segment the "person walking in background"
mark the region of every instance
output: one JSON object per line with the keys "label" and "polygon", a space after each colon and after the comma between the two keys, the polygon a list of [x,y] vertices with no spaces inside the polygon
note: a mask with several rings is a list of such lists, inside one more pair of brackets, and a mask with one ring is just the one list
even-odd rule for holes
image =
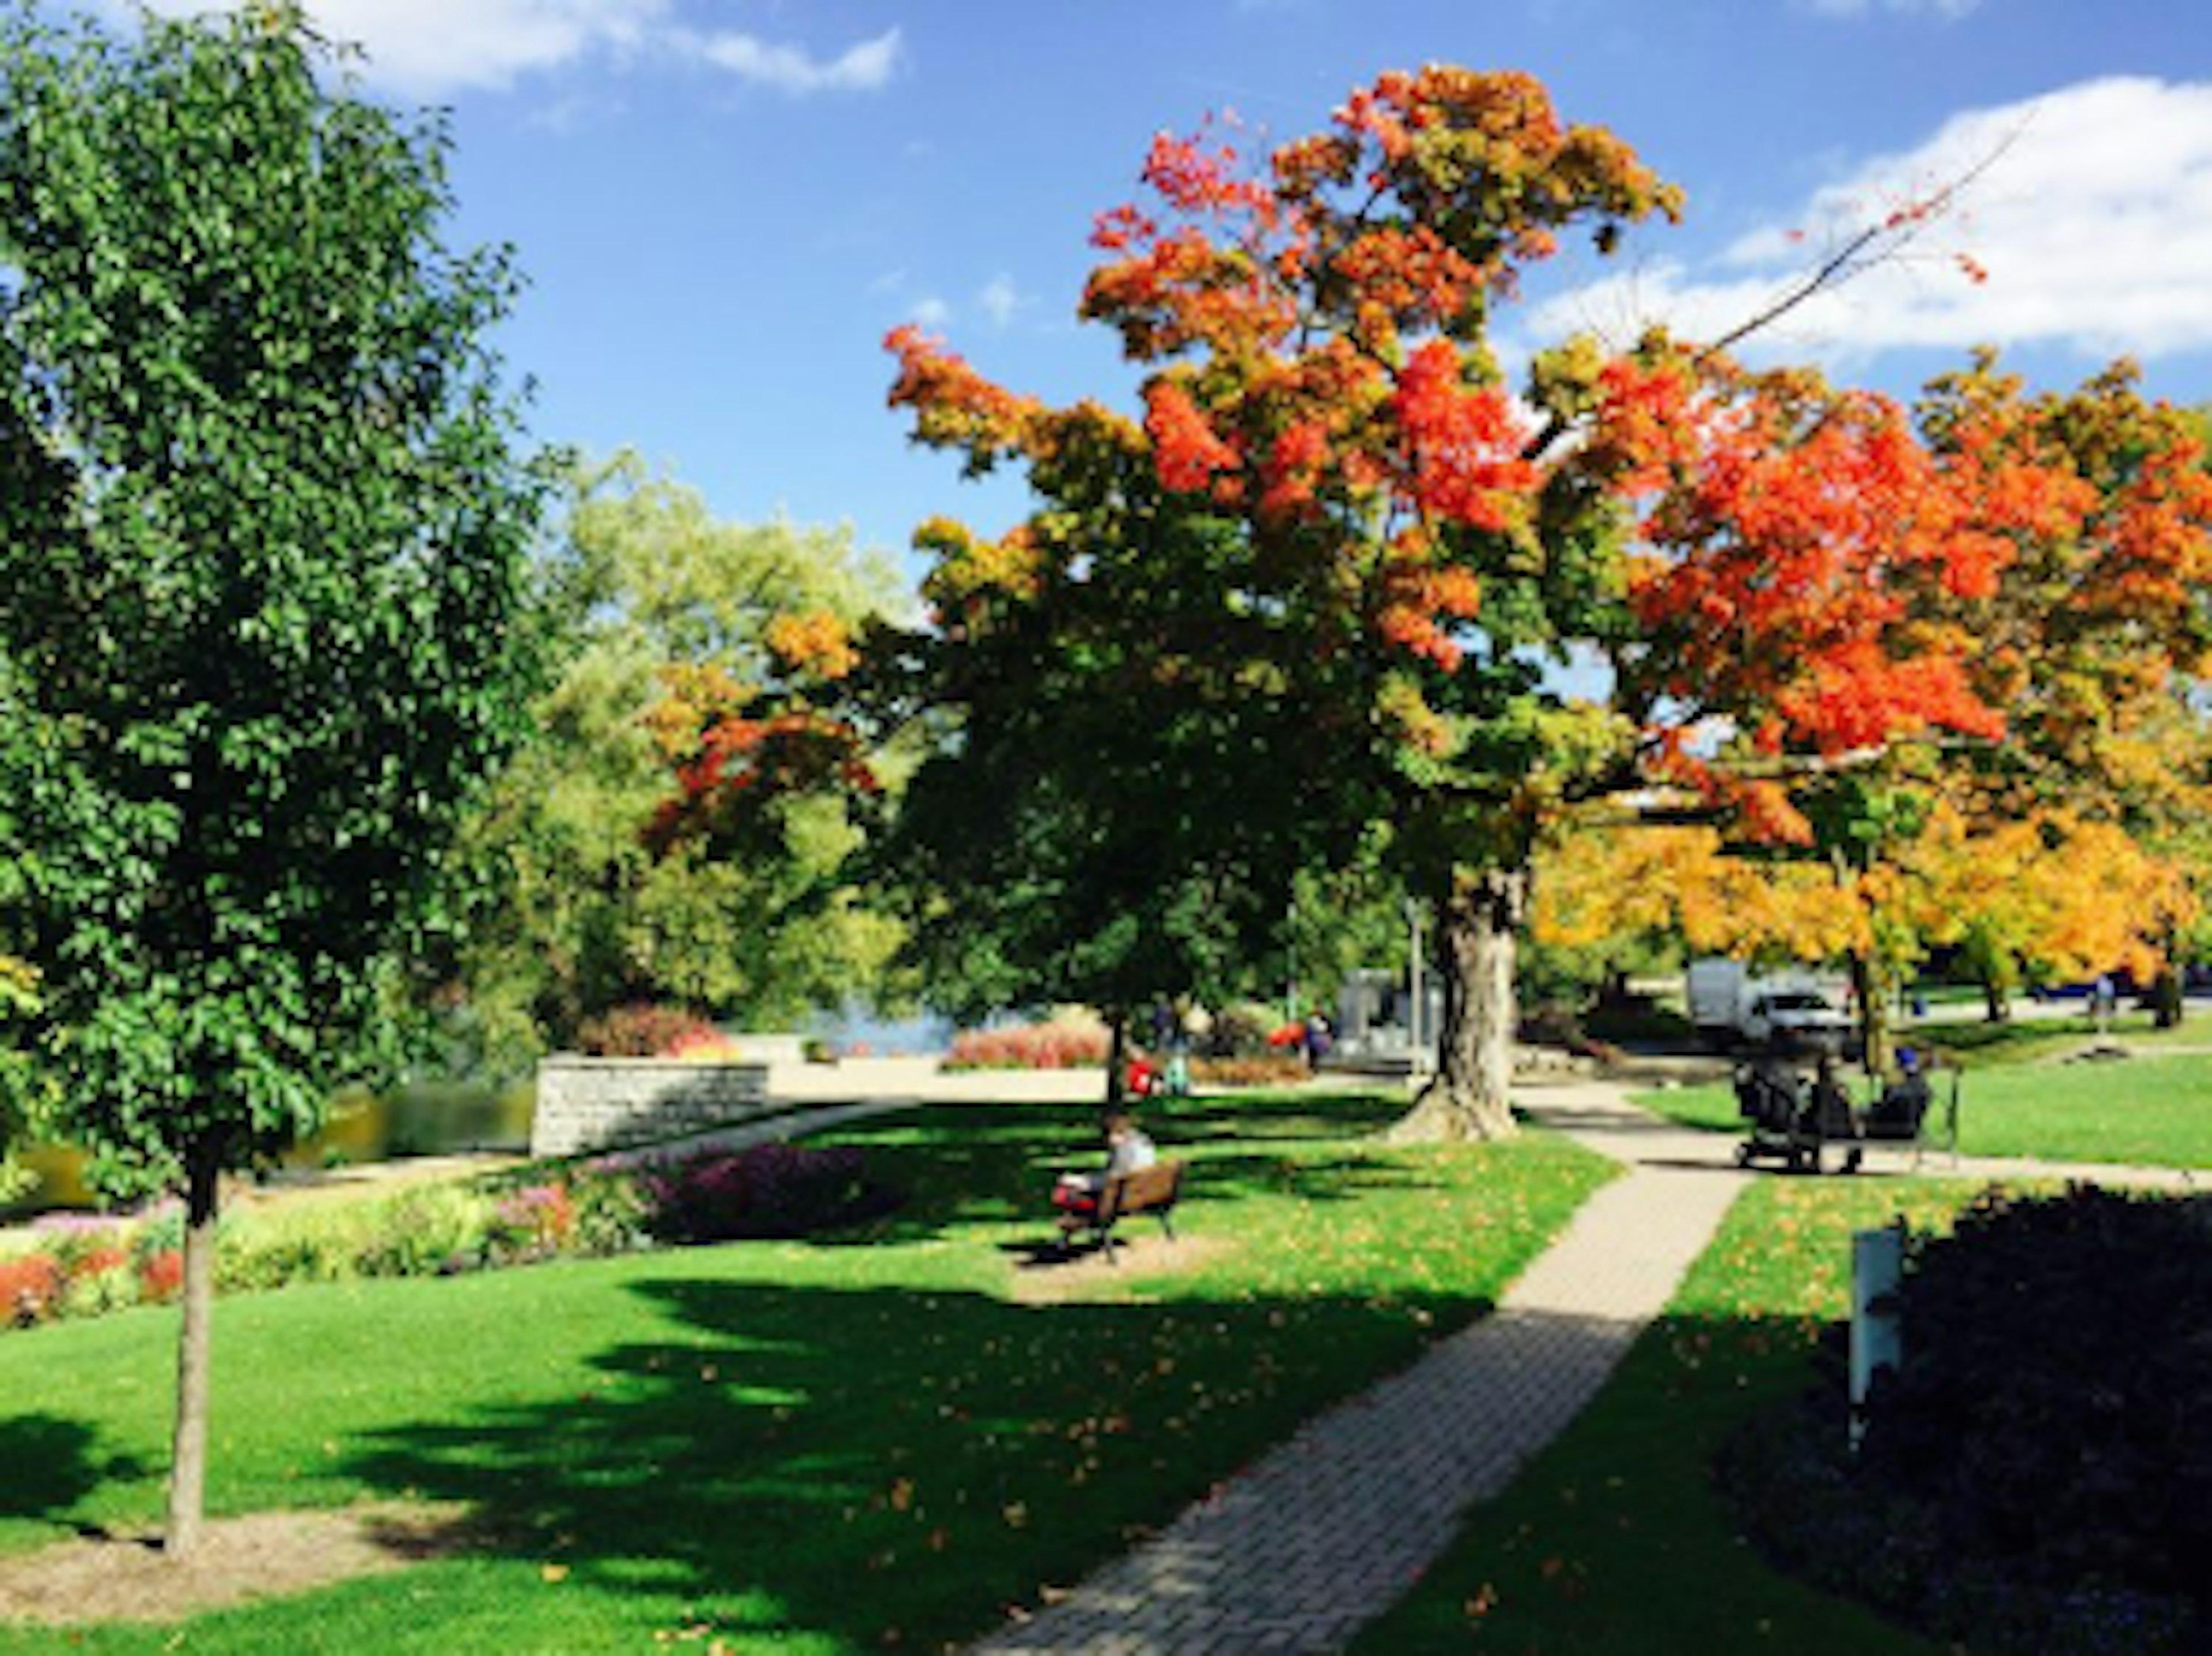
{"label": "person walking in background", "polygon": [[1317,1071],[1332,1046],[1332,1029],[1328,1019],[1316,1007],[1310,1012],[1304,1024],[1303,1045],[1310,1072]]}

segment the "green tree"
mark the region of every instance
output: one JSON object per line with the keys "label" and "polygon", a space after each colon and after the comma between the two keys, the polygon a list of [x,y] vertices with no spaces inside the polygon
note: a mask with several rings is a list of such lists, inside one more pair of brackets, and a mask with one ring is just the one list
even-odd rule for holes
{"label": "green tree", "polygon": [[656,727],[670,717],[664,705],[703,672],[736,684],[757,683],[775,670],[770,634],[790,616],[827,616],[848,627],[899,606],[896,575],[884,561],[858,554],[848,532],[775,522],[751,526],[717,521],[696,492],[657,477],[627,454],[579,479],[557,579],[566,667],[535,710],[532,737],[500,778],[465,834],[469,857],[483,868],[482,901],[447,977],[496,1052],[530,1053],[571,1041],[580,1022],[627,1001],[673,1001],[761,1028],[787,1027],[809,1010],[875,984],[898,932],[841,873],[860,836],[843,803],[828,795],[782,802],[772,830],[742,858],[716,858],[697,844],[675,844],[657,856],[641,835],[669,788]]}
{"label": "green tree", "polygon": [[1212,1002],[1280,982],[1267,974],[1285,957],[1292,872],[1329,850],[1314,828],[1336,827],[1301,806],[1328,779],[1328,754],[1304,737],[1321,715],[1289,668],[1299,636],[1278,611],[1234,596],[1249,585],[1247,543],[1163,489],[1126,423],[1088,403],[1048,421],[1050,459],[1030,473],[1044,503],[1024,531],[1000,543],[982,543],[949,522],[926,526],[918,538],[936,561],[923,590],[931,626],[872,635],[854,702],[870,707],[878,740],[916,713],[933,734],[874,858],[910,913],[910,954],[934,1003],[957,1013],[1064,1000],[1098,1007],[1115,1034],[1109,1094],[1121,1083],[1119,1053],[1137,1011],[1161,998],[1188,994]]}
{"label": "green tree", "polygon": [[0,655],[17,726],[1,751],[21,876],[7,928],[42,975],[37,1057],[68,1083],[64,1125],[95,1151],[95,1172],[112,1189],[173,1188],[185,1201],[185,1284],[167,1544],[189,1553],[204,1511],[213,1260],[222,1175],[268,1156],[318,1120],[334,1075],[365,1048],[385,962],[411,931],[435,923],[439,863],[477,779],[518,735],[533,679],[528,561],[550,476],[519,454],[516,411],[485,335],[508,308],[518,282],[505,251],[449,252],[438,237],[449,203],[444,131],[357,98],[295,5],[268,5],[223,22],[143,21],[131,39],[110,39],[88,22],[52,27],[23,7],[0,22]]}

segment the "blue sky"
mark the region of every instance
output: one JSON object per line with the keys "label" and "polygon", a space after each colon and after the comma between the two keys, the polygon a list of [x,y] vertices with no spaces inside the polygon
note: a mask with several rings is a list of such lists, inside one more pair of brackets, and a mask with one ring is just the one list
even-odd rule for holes
{"label": "blue sky", "polygon": [[[901,554],[916,521],[945,512],[997,530],[1019,510],[1012,488],[963,485],[949,459],[912,451],[884,403],[887,329],[919,317],[996,379],[1055,398],[1116,391],[1127,382],[1110,338],[1073,320],[1095,213],[1128,198],[1149,137],[1228,109],[1270,139],[1315,130],[1349,89],[1383,70],[1434,61],[1530,70],[1547,82],[1567,119],[1610,125],[1689,195],[1684,224],[1639,231],[1614,261],[1564,267],[1504,319],[1509,340],[1546,341],[1579,325],[1623,336],[1662,312],[1692,331],[1736,319],[1808,264],[1829,235],[1987,160],[1987,168],[1911,256],[1796,317],[1769,349],[1900,392],[1990,340],[2038,383],[2068,384],[2122,351],[2141,358],[2154,391],[2185,403],[2212,400],[2212,16],[2197,0],[1133,0],[1110,6],[1064,0],[325,0],[311,5],[328,33],[364,43],[368,82],[380,96],[453,110],[459,240],[514,241],[532,285],[503,341],[512,367],[537,379],[536,428],[597,454],[632,445],[731,517],[853,524],[862,543]],[[1960,252],[1990,271],[1978,286],[1960,274]]]}

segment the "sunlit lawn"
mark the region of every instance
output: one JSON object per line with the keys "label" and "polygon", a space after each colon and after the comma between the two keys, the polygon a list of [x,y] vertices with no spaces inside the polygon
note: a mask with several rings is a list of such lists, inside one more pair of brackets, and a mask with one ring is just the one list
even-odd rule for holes
{"label": "sunlit lawn", "polygon": [[[472,1506],[495,1539],[477,1555],[193,1621],[185,1629],[100,1628],[66,1647],[89,1650],[550,1652],[647,1648],[658,1633],[754,1653],[939,1648],[1103,1562],[1316,1413],[1476,1315],[1608,1171],[1595,1157],[1538,1134],[1502,1149],[1385,1152],[1364,1136],[1400,1107],[1382,1096],[1298,1095],[1186,1106],[1154,1123],[1163,1144],[1194,1164],[1183,1216],[1189,1266],[1174,1274],[1102,1273],[1073,1301],[1027,1304],[1013,1292],[1022,1247],[1048,1233],[1039,1198],[1054,1167],[1091,1159],[1080,1110],[949,1109],[850,1134],[915,1199],[873,1232],[815,1244],[748,1244],[447,1279],[350,1283],[225,1299],[218,1309],[213,1507],[225,1513],[410,1495]],[[19,1552],[90,1525],[149,1525],[159,1508],[174,1313],[143,1311],[0,1338],[0,1551]],[[0,1631],[0,1652],[56,1649],[52,1631]]]}

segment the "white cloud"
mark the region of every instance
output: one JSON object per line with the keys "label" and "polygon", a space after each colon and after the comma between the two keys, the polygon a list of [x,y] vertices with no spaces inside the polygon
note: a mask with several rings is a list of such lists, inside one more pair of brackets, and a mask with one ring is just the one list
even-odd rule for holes
{"label": "white cloud", "polygon": [[[309,11],[319,30],[334,39],[360,44],[369,54],[362,72],[373,82],[414,95],[440,95],[468,86],[505,87],[520,75],[551,69],[601,49],[629,50],[650,44],[665,20],[669,0],[310,0]],[[173,15],[204,12],[212,5],[234,9],[242,0],[150,0],[155,9]]]}
{"label": "white cloud", "polygon": [[936,295],[925,295],[916,300],[908,309],[908,319],[924,329],[935,331],[945,329],[952,320],[952,309],[945,300]]}
{"label": "white cloud", "polygon": [[987,282],[978,296],[979,306],[994,326],[1003,329],[1013,320],[1024,301],[1011,276],[1000,273]]}
{"label": "white cloud", "polygon": [[2081,83],[2036,100],[1960,114],[1913,151],[1870,160],[1811,197],[1791,221],[1747,234],[1704,269],[1666,263],[1583,288],[1538,306],[1530,323],[1540,337],[1587,326],[1619,343],[1659,320],[1686,337],[1712,338],[1764,311],[1862,228],[1963,179],[1951,207],[1919,225],[1896,254],[1791,312],[1759,338],[1760,349],[1852,360],[1896,348],[2052,343],[2100,355],[2120,351],[2144,356],[2212,347],[2212,85],[2118,77]]}
{"label": "white cloud", "polygon": [[690,38],[690,48],[698,57],[749,82],[799,96],[823,91],[873,91],[887,84],[902,58],[902,31],[895,27],[854,45],[835,58],[821,61],[799,47],[766,42],[750,34],[726,32]]}
{"label": "white cloud", "polygon": [[[750,82],[794,94],[876,90],[886,84],[902,59],[902,39],[896,27],[854,45],[832,59],[819,60],[800,48],[736,33],[702,33],[676,22],[673,0],[307,0],[315,26],[332,39],[357,44],[367,50],[363,75],[376,84],[414,96],[443,95],[470,87],[504,88],[521,76],[557,68],[599,52],[660,54],[710,64]],[[149,0],[155,10],[173,15],[238,7],[246,0]],[[124,0],[100,0],[111,15],[126,15]]]}

